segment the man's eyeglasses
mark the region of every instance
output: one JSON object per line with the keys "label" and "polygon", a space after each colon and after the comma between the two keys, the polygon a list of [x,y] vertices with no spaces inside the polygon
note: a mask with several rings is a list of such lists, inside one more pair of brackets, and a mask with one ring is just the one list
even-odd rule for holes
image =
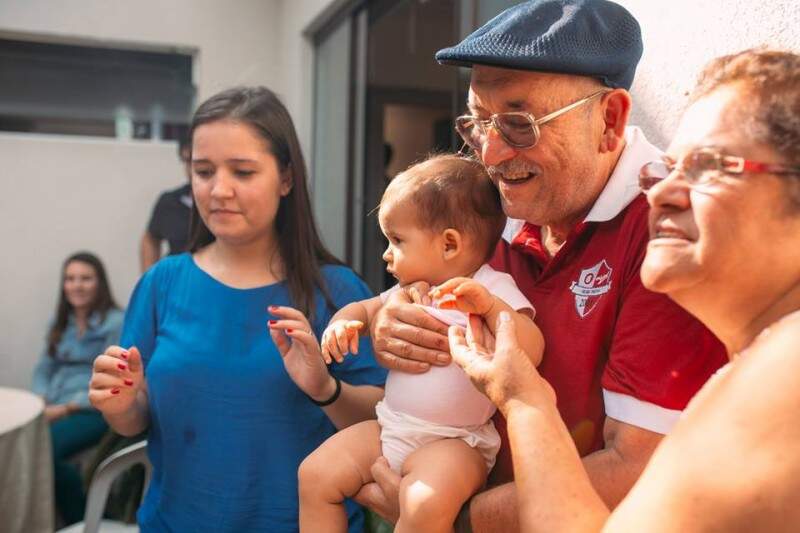
{"label": "man's eyeglasses", "polygon": [[471,115],[458,116],[455,121],[455,128],[466,144],[477,151],[481,150],[486,139],[489,126],[493,127],[510,147],[522,149],[533,147],[538,141],[540,137],[540,126],[610,91],[609,89],[603,89],[538,119],[528,112],[511,112],[495,114],[485,120]]}
{"label": "man's eyeglasses", "polygon": [[800,174],[800,167],[788,166],[753,161],[740,157],[723,155],[719,151],[709,148],[703,148],[689,153],[679,161],[664,155],[660,161],[655,161],[645,164],[640,171],[639,180],[640,188],[645,192],[677,170],[690,186],[703,185],[711,182],[722,173],[734,174],[753,173],[792,174]]}

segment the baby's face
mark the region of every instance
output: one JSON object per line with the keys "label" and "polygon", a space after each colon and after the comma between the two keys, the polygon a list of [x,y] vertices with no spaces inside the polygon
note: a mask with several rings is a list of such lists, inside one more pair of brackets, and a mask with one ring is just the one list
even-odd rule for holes
{"label": "baby's face", "polygon": [[445,275],[448,267],[445,263],[442,251],[441,237],[438,233],[419,227],[415,208],[407,203],[393,203],[382,205],[379,214],[379,220],[382,231],[390,242],[382,257],[387,264],[387,271],[391,274],[403,285],[419,281],[425,281],[432,284],[439,283],[439,278]]}

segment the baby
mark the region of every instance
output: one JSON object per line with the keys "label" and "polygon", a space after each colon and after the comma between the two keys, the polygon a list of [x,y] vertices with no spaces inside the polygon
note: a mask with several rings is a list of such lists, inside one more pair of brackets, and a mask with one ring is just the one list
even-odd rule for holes
{"label": "baby", "polygon": [[[423,375],[389,371],[383,400],[376,407],[377,419],[349,426],[327,440],[301,464],[299,471],[300,493],[300,528],[302,532],[347,531],[347,520],[342,500],[356,494],[363,485],[372,481],[370,467],[381,454],[402,477],[400,488],[400,516],[395,532],[449,531],[462,504],[482,486],[494,463],[501,440],[491,420],[496,407],[473,387],[463,370],[453,363],[445,367],[433,367]],[[533,308],[507,274],[496,272],[485,263],[491,256],[506,222],[499,196],[480,163],[457,155],[439,155],[413,166],[396,177],[386,189],[379,207],[379,223],[390,244],[383,255],[388,270],[400,283],[379,296],[345,306],[333,316],[322,337],[321,346],[325,362],[340,361],[349,352],[357,353],[358,334],[366,335],[376,313],[391,294],[414,282],[424,281],[434,287],[430,292],[434,305],[423,308],[444,323],[466,326],[467,313],[481,314],[491,331],[501,310],[508,311],[516,322],[519,340],[528,353],[540,353],[541,334],[533,322]]]}

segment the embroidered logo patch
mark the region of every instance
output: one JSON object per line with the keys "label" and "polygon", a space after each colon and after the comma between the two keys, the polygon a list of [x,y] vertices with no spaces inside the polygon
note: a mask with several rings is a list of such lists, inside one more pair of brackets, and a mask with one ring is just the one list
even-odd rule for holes
{"label": "embroidered logo patch", "polygon": [[604,259],[595,265],[587,269],[583,269],[580,274],[578,281],[573,281],[570,287],[570,291],[575,295],[575,305],[578,315],[582,318],[586,317],[596,306],[601,296],[606,293],[611,289],[611,279],[612,269]]}

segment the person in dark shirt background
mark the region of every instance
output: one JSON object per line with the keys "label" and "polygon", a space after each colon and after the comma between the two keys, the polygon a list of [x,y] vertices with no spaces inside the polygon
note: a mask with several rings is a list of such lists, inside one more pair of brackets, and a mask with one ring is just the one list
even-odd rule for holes
{"label": "person in dark shirt background", "polygon": [[[181,187],[163,192],[159,197],[155,205],[146,230],[142,237],[140,245],[140,262],[142,273],[148,269],[161,258],[161,244],[165,239],[168,243],[168,255],[184,252],[188,240],[189,226],[192,203],[192,195],[190,183],[188,182]],[[190,169],[191,145],[183,138],[179,141],[178,154],[184,166],[187,180],[191,177]]]}

